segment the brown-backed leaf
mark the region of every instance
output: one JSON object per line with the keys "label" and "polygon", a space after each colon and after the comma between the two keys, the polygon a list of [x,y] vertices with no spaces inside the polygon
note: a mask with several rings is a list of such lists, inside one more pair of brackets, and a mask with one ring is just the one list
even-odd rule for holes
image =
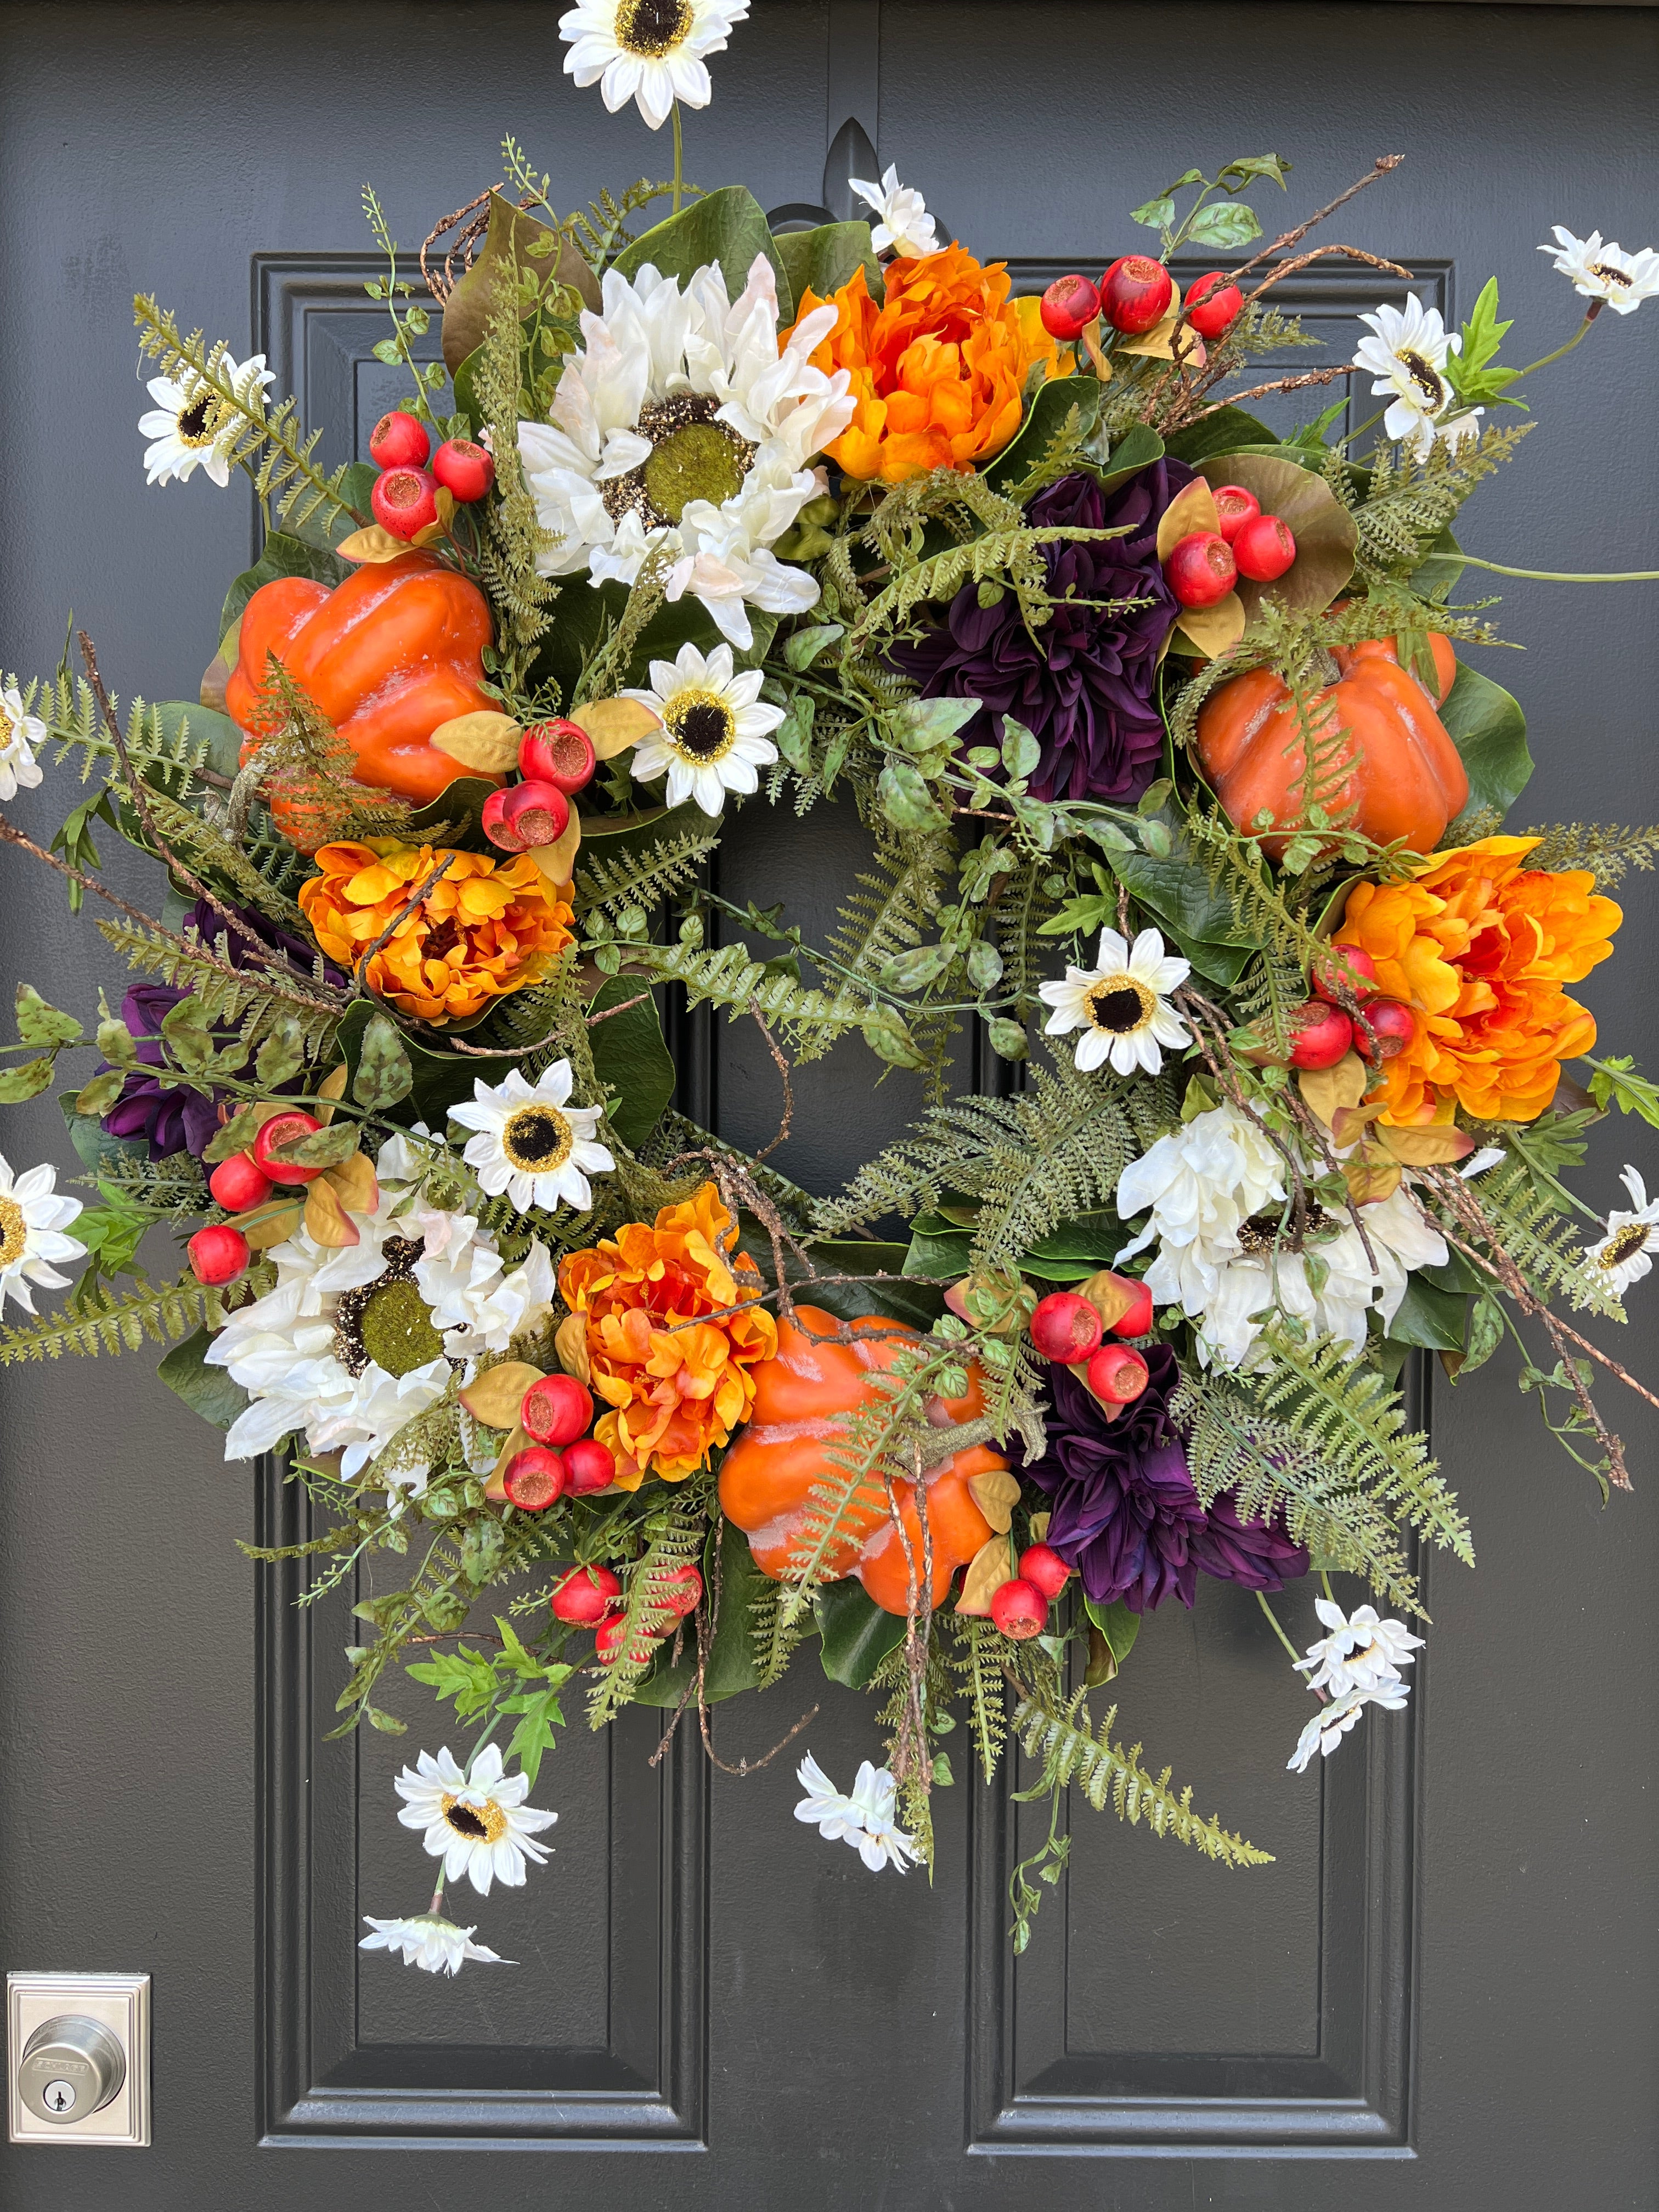
{"label": "brown-backed leaf", "polygon": [[968,1488],[992,1529],[1006,1535],[1012,1528],[1012,1510],[1020,1497],[1020,1487],[1018,1479],[1007,1469],[990,1469],[969,1478]]}
{"label": "brown-backed leaf", "polygon": [[366,1215],[374,1213],[378,1204],[379,1187],[373,1161],[361,1150],[345,1160],[326,1170],[320,1180],[329,1184],[349,1211]]}
{"label": "brown-backed leaf", "polygon": [[552,844],[529,848],[537,866],[549,883],[561,889],[568,887],[573,879],[575,860],[582,840],[582,825],[578,810],[573,803],[565,831]]}
{"label": "brown-backed leaf", "polygon": [[319,1176],[307,1187],[303,1217],[307,1233],[319,1245],[336,1249],[356,1246],[361,1242],[361,1233],[327,1179]]}
{"label": "brown-backed leaf", "polygon": [[238,1223],[251,1249],[256,1251],[265,1250],[285,1241],[298,1230],[305,1210],[299,1202],[259,1209],[259,1217],[246,1226]]}
{"label": "brown-backed leaf", "polygon": [[477,710],[449,719],[437,726],[429,734],[428,743],[472,770],[489,775],[503,775],[516,763],[522,730],[514,718],[498,711]]}
{"label": "brown-backed leaf", "polygon": [[1381,1128],[1375,1133],[1392,1158],[1411,1166],[1445,1165],[1467,1157],[1474,1148],[1474,1141],[1465,1132],[1449,1124]]}
{"label": "brown-backed leaf", "polygon": [[586,732],[599,760],[611,758],[638,742],[653,730],[661,726],[659,717],[641,702],[618,697],[592,702],[573,711],[568,719]]}
{"label": "brown-backed leaf", "polygon": [[527,1363],[510,1360],[491,1368],[460,1391],[459,1399],[472,1416],[485,1426],[496,1429],[510,1429],[517,1425],[524,1396],[534,1382],[542,1379],[544,1370]]}
{"label": "brown-backed leaf", "polygon": [[1330,1127],[1339,1109],[1357,1106],[1364,1097],[1368,1079],[1367,1071],[1357,1054],[1351,1051],[1332,1066],[1326,1069],[1298,1071],[1298,1086],[1305,1103],[1319,1120]]}
{"label": "brown-backed leaf", "polygon": [[1077,1292],[1099,1313],[1103,1329],[1109,1330],[1130,1309],[1136,1300],[1138,1286],[1107,1270],[1101,1270],[1077,1286]]}
{"label": "brown-backed leaf", "polygon": [[1245,630],[1244,607],[1237,589],[1208,608],[1183,608],[1176,626],[1199,653],[1212,659],[1239,641]]}
{"label": "brown-backed leaf", "polygon": [[410,550],[408,542],[395,536],[376,523],[366,526],[350,534],[333,549],[339,556],[349,562],[361,564],[379,564],[395,559]]}
{"label": "brown-backed leaf", "polygon": [[1344,1105],[1338,1108],[1330,1123],[1334,1144],[1340,1149],[1346,1149],[1363,1140],[1368,1128],[1386,1109],[1387,1099],[1379,1099],[1368,1105]]}
{"label": "brown-backed leaf", "polygon": [[1297,543],[1297,557],[1288,572],[1271,583],[1256,583],[1241,576],[1237,589],[1248,623],[1255,620],[1265,596],[1271,595],[1291,609],[1320,611],[1329,605],[1352,578],[1358,535],[1353,518],[1317,474],[1272,455],[1237,453],[1212,457],[1199,465],[1200,474],[1212,484],[1236,483],[1256,496],[1263,513],[1277,515],[1289,526]]}
{"label": "brown-backed leaf", "polygon": [[503,1479],[507,1467],[519,1452],[530,1447],[532,1440],[522,1425],[515,1425],[506,1438],[495,1466],[484,1486],[484,1494],[487,1499],[497,1504],[507,1502],[507,1494]]}
{"label": "brown-backed leaf", "polygon": [[[337,1101],[344,1097],[349,1072],[348,1064],[343,1061],[325,1077],[317,1087],[317,1097],[325,1102]],[[325,1103],[315,1109],[314,1116],[323,1127],[330,1126],[333,1118],[332,1103]],[[280,1103],[270,1108],[272,1113],[286,1110]]]}
{"label": "brown-backed leaf", "polygon": [[[1175,359],[1174,338],[1182,301],[1181,289],[1177,286],[1173,289],[1170,306],[1158,324],[1139,337],[1121,341],[1115,350],[1129,355],[1170,360]],[[1202,368],[1206,362],[1206,352],[1199,334],[1188,325],[1182,332],[1182,359],[1185,366]]]}
{"label": "brown-backed leaf", "polygon": [[199,690],[200,702],[205,708],[222,713],[227,712],[227,687],[235,663],[227,659],[223,645],[204,672]]}
{"label": "brown-backed leaf", "polygon": [[[441,335],[442,356],[452,376],[481,342],[497,303],[497,288],[503,276],[510,281],[515,260],[520,270],[537,272],[545,283],[555,271],[555,257],[550,252],[541,258],[528,252],[531,244],[556,236],[549,225],[517,209],[498,193],[492,195],[485,242],[470,269],[456,283],[445,307]],[[597,313],[602,307],[599,284],[585,260],[568,240],[561,240],[556,258],[556,280],[577,292],[586,306]],[[533,302],[525,312],[534,313]]]}
{"label": "brown-backed leaf", "polygon": [[958,1614],[988,1617],[994,1592],[1014,1576],[1015,1565],[1011,1542],[1006,1534],[996,1534],[975,1554],[966,1571],[962,1592],[953,1610]]}
{"label": "brown-backed leaf", "polygon": [[1359,1206],[1379,1202],[1391,1196],[1399,1188],[1403,1173],[1399,1164],[1367,1146],[1342,1163],[1342,1170],[1352,1200]]}
{"label": "brown-backed leaf", "polygon": [[591,1369],[587,1343],[586,1316],[580,1313],[572,1313],[560,1324],[555,1337],[555,1348],[562,1370],[586,1384],[590,1381]]}
{"label": "brown-backed leaf", "polygon": [[1219,532],[1219,519],[1211,485],[1200,477],[1182,489],[1165,510],[1160,520],[1157,539],[1157,553],[1160,562],[1165,561],[1179,541],[1197,532]]}

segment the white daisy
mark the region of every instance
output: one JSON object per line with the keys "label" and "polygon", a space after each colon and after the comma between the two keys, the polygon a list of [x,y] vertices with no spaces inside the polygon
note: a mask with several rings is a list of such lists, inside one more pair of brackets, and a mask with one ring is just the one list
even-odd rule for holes
{"label": "white daisy", "polygon": [[524,1806],[530,1784],[523,1773],[505,1777],[501,1747],[492,1742],[478,1751],[465,1775],[446,1747],[434,1758],[421,1751],[416,1769],[405,1768],[394,1784],[405,1806],[397,1817],[408,1828],[423,1830],[423,1845],[428,1855],[443,1859],[446,1881],[456,1881],[465,1874],[479,1894],[488,1895],[495,1880],[510,1887],[525,1884],[526,1859],[544,1863],[550,1848],[534,1842],[535,1835],[556,1823],[558,1814]]}
{"label": "white daisy", "polygon": [[1375,1704],[1387,1710],[1401,1710],[1407,1702],[1407,1686],[1401,1682],[1387,1682],[1370,1691],[1353,1689],[1323,1707],[1306,1723],[1286,1768],[1297,1773],[1306,1770],[1316,1752],[1327,1758],[1332,1754],[1342,1735],[1352,1729],[1366,1705]]}
{"label": "white daisy", "polygon": [[1400,1681],[1400,1667],[1414,1664],[1414,1651],[1423,1647],[1424,1639],[1410,1633],[1401,1621],[1381,1619],[1372,1606],[1363,1603],[1350,1617],[1333,1601],[1322,1597],[1315,1601],[1318,1617],[1330,1632],[1308,1647],[1306,1657],[1293,1663],[1308,1675],[1310,1690],[1327,1689],[1337,1698],[1355,1689],[1373,1693],[1385,1684]]}
{"label": "white daisy", "polygon": [[933,217],[927,210],[921,192],[900,184],[896,166],[890,165],[878,184],[849,177],[848,182],[879,218],[872,227],[872,246],[878,256],[890,249],[900,258],[921,258],[939,251]]}
{"label": "white daisy", "polygon": [[1587,240],[1579,240],[1561,224],[1553,226],[1557,246],[1541,245],[1537,250],[1551,256],[1553,269],[1570,277],[1577,294],[1609,305],[1620,315],[1632,313],[1644,300],[1659,292],[1659,252],[1649,247],[1629,256],[1614,241],[1603,244],[1599,231],[1593,231]]}
{"label": "white daisy", "polygon": [[629,690],[623,695],[647,705],[661,722],[633,749],[632,774],[647,783],[666,775],[665,804],[672,808],[692,799],[710,817],[719,816],[727,793],[752,793],[757,788],[758,769],[778,758],[770,734],[782,721],[785,710],[758,701],[763,677],[759,670],[734,673],[732,649],[722,642],[706,657],[690,641],[681,647],[675,662],[653,661],[650,665],[651,688]]}
{"label": "white daisy", "polygon": [[1617,1296],[1650,1272],[1653,1264],[1650,1254],[1659,1243],[1659,1198],[1649,1201],[1643,1176],[1632,1167],[1627,1165],[1621,1176],[1632,1200],[1633,1211],[1613,1210],[1607,1218],[1607,1234],[1584,1251],[1585,1261],[1598,1271],[1604,1286]]}
{"label": "white daisy", "polygon": [[1461,336],[1446,334],[1438,310],[1425,307],[1412,292],[1402,312],[1385,303],[1358,319],[1373,333],[1359,342],[1352,365],[1374,375],[1373,396],[1393,395],[1382,422],[1388,437],[1405,444],[1418,461],[1425,459],[1435,440],[1437,418],[1445,415],[1454,395],[1443,372],[1449,352],[1461,351]]}
{"label": "white daisy", "polygon": [[725,50],[731,28],[747,17],[750,0],[586,0],[560,18],[559,34],[571,46],[562,67],[583,89],[598,82],[607,109],[614,113],[633,98],[648,127],[657,130],[668,118],[676,98],[686,106],[700,108],[710,104],[711,85],[704,56]]}
{"label": "white daisy", "polygon": [[401,1951],[404,1963],[432,1973],[444,1972],[453,1978],[465,1961],[512,1964],[488,1948],[473,1943],[474,1927],[460,1928],[434,1912],[403,1918],[378,1919],[372,1916],[362,1916],[374,1933],[360,1941],[360,1949]]}
{"label": "white daisy", "polygon": [[[211,386],[192,373],[180,380],[161,376],[149,380],[148,390],[157,405],[139,418],[139,434],[152,441],[144,454],[149,484],[186,480],[199,465],[221,489],[228,485],[230,464],[227,455],[240,425]],[[264,387],[275,380],[260,353],[240,365],[226,352],[218,365],[243,402],[257,401]]]}
{"label": "white daisy", "polygon": [[495,1088],[477,1079],[474,1102],[450,1108],[451,1119],[478,1133],[467,1142],[463,1157],[477,1170],[481,1186],[489,1196],[507,1194],[520,1211],[533,1206],[550,1209],[564,1204],[580,1212],[590,1209],[593,1200],[587,1174],[613,1172],[616,1162],[606,1147],[594,1140],[602,1108],[568,1106],[574,1076],[568,1060],[559,1060],[531,1085],[516,1067]]}
{"label": "white daisy", "polygon": [[1131,947],[1119,933],[1106,927],[1101,932],[1095,970],[1067,968],[1064,980],[1042,984],[1038,995],[1054,1010],[1044,1030],[1049,1036],[1082,1030],[1074,1054],[1077,1068],[1088,1073],[1109,1061],[1115,1073],[1126,1077],[1139,1068],[1155,1075],[1162,1066],[1162,1047],[1182,1047],[1191,1041],[1186,1024],[1168,1003],[1167,995],[1188,978],[1191,964],[1182,957],[1165,955],[1164,939],[1157,929],[1142,930]]}
{"label": "white daisy", "polygon": [[822,488],[807,463],[848,425],[854,408],[845,369],[826,377],[809,357],[833,326],[837,310],[827,303],[798,323],[780,352],[775,277],[769,260],[758,255],[735,303],[717,264],[699,269],[684,288],[647,264],[630,281],[611,270],[602,280],[602,313],[582,313],[583,347],[564,368],[547,423],[520,422],[520,450],[541,525],[558,541],[537,556],[538,570],[555,576],[586,571],[596,580],[633,584],[647,556],[660,551],[669,559],[668,598],[697,598],[726,638],[742,650],[751,646],[750,605],[778,614],[805,611],[819,596],[814,578],[781,563],[769,550]]}
{"label": "white daisy", "polygon": [[9,1297],[31,1315],[35,1310],[28,1287],[65,1288],[71,1279],[58,1273],[51,1262],[72,1261],[86,1256],[84,1244],[62,1233],[84,1211],[82,1200],[55,1194],[56,1167],[42,1164],[15,1177],[3,1155],[0,1155],[0,1313]]}
{"label": "white daisy", "polygon": [[793,1809],[797,1820],[818,1826],[823,1839],[842,1839],[859,1850],[866,1866],[875,1872],[890,1864],[902,1873],[920,1858],[914,1836],[898,1828],[895,1820],[896,1786],[890,1769],[877,1769],[867,1760],[860,1764],[851,1796],[840,1794],[809,1753],[798,1769],[798,1783],[808,1794]]}
{"label": "white daisy", "polygon": [[506,1350],[513,1339],[551,1311],[556,1280],[550,1255],[539,1240],[533,1241],[523,1263],[508,1270],[490,1233],[480,1230],[475,1217],[433,1210],[419,1212],[414,1218],[424,1236],[423,1255],[414,1267],[414,1280],[437,1328],[445,1331],[446,1347],[457,1355]]}
{"label": "white daisy", "polygon": [[19,789],[40,787],[43,774],[35,758],[36,749],[45,743],[48,732],[44,720],[26,712],[21,691],[14,685],[0,689],[0,799],[11,800]]}

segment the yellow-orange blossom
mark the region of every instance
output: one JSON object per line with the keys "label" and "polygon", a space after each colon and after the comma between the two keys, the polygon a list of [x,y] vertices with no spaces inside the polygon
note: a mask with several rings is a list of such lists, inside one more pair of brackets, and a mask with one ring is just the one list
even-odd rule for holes
{"label": "yellow-orange blossom", "polygon": [[1589,872],[1528,871],[1522,865],[1538,839],[1498,836],[1427,859],[1412,882],[1356,885],[1336,941],[1361,947],[1373,957],[1382,993],[1409,1005],[1417,1015],[1416,1033],[1409,1047],[1384,1066],[1385,1121],[1400,1126],[1449,1120],[1455,1107],[1482,1121],[1532,1121],[1554,1096],[1563,1061],[1590,1050],[1596,1035],[1595,1018],[1561,988],[1581,980],[1613,951],[1609,939],[1623,919],[1617,903],[1595,893]]}

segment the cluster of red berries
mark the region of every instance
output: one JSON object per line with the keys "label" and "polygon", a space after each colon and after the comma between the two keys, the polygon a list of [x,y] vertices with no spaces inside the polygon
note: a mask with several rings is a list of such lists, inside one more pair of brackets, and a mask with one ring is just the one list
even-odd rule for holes
{"label": "cluster of red berries", "polygon": [[1218,532],[1194,532],[1179,540],[1163,565],[1170,590],[1182,607],[1200,609],[1214,605],[1233,589],[1240,575],[1261,584],[1276,580],[1288,571],[1297,558],[1297,542],[1288,525],[1279,516],[1264,514],[1256,497],[1243,486],[1229,485],[1218,489],[1213,495],[1220,526]]}
{"label": "cluster of red berries", "polygon": [[[1371,1064],[1393,1059],[1410,1043],[1416,1034],[1416,1017],[1404,1003],[1381,996],[1375,962],[1362,948],[1341,945],[1340,957],[1311,978],[1313,996],[1289,1017],[1293,1038],[1287,1063],[1298,1069],[1320,1070],[1336,1065],[1351,1048]],[[1284,1057],[1258,1051],[1247,1054],[1259,1065]]]}
{"label": "cluster of red berries", "polygon": [[[605,1665],[613,1664],[621,1655],[625,1638],[625,1620],[622,1607],[622,1583],[611,1569],[597,1565],[573,1566],[555,1588],[550,1602],[555,1617],[567,1625],[595,1627],[595,1656]],[[687,1562],[660,1580],[657,1588],[677,1620],[682,1620],[695,1610],[703,1594],[702,1577],[696,1566]],[[642,1663],[649,1659],[653,1637],[640,1628],[633,1656]]]}
{"label": "cluster of red berries", "polygon": [[469,439],[447,439],[432,453],[428,431],[414,415],[398,410],[381,416],[369,439],[370,455],[381,474],[371,491],[371,507],[376,521],[392,536],[409,540],[440,520],[437,496],[440,488],[448,490],[456,502],[467,505],[483,498],[494,483],[495,465],[484,447]]}
{"label": "cluster of red berries", "polygon": [[[324,1168],[283,1161],[274,1157],[278,1149],[318,1130],[322,1125],[310,1114],[295,1108],[273,1115],[262,1125],[251,1147],[217,1164],[209,1179],[209,1189],[216,1202],[228,1212],[241,1215],[267,1202],[275,1186],[300,1187],[324,1173]],[[228,1224],[208,1226],[194,1234],[186,1246],[190,1267],[199,1282],[215,1288],[237,1280],[249,1266],[251,1253],[247,1239],[240,1230]]]}
{"label": "cluster of red berries", "polygon": [[595,772],[596,753],[588,735],[576,722],[555,719],[535,724],[522,734],[517,754],[522,781],[491,793],[481,812],[484,833],[498,848],[513,853],[556,843],[568,826],[570,798],[586,785]]}
{"label": "cluster of red berries", "polygon": [[589,1433],[593,1419],[593,1401],[586,1387],[574,1376],[559,1372],[539,1378],[526,1392],[520,1408],[519,1424],[532,1442],[513,1456],[503,1471],[502,1482],[508,1501],[523,1511],[543,1512],[565,1494],[580,1495],[608,1488],[615,1478],[615,1460],[609,1449]]}
{"label": "cluster of red berries", "polygon": [[[1075,273],[1057,279],[1042,295],[1041,313],[1045,329],[1059,341],[1074,343],[1097,318],[1124,336],[1141,336],[1154,329],[1168,314],[1174,295],[1173,281],[1166,265],[1145,255],[1133,254],[1119,258],[1106,269],[1097,283]],[[1243,294],[1223,271],[1212,271],[1198,279],[1185,304],[1184,319],[1202,338],[1215,339],[1224,335],[1243,309]]]}

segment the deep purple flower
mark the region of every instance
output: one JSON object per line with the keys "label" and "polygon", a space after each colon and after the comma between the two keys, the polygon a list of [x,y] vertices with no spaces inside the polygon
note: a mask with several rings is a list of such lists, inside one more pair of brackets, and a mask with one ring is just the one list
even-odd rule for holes
{"label": "deep purple flower", "polygon": [[1307,1572],[1307,1553],[1290,1541],[1276,1520],[1267,1525],[1240,1523],[1231,1498],[1220,1498],[1206,1514],[1193,1486],[1182,1435],[1168,1408],[1180,1374],[1173,1352],[1161,1345],[1147,1347],[1148,1389],[1113,1421],[1080,1382],[1060,1366],[1052,1370],[1054,1402],[1045,1455],[1024,1471],[1054,1501],[1046,1541],[1079,1574],[1086,1595],[1102,1604],[1122,1599],[1134,1613],[1150,1612],[1172,1594],[1191,1607],[1199,1570],[1251,1589],[1278,1589],[1285,1577]]}
{"label": "deep purple flower", "polygon": [[[1157,778],[1164,729],[1154,696],[1159,655],[1179,610],[1157,559],[1156,531],[1165,507],[1195,473],[1180,461],[1161,459],[1107,493],[1086,473],[1066,476],[1030,502],[1026,515],[1034,526],[1130,527],[1121,539],[1054,544],[1043,551],[1055,607],[1048,623],[1028,632],[1012,592],[992,608],[980,606],[977,585],[966,585],[951,603],[941,629],[915,645],[895,647],[893,658],[928,696],[978,697],[985,708],[960,732],[961,745],[999,742],[1002,715],[1012,715],[1034,732],[1042,754],[1030,787],[1039,799],[1133,803]],[[1124,612],[1101,603],[1145,601]]]}

